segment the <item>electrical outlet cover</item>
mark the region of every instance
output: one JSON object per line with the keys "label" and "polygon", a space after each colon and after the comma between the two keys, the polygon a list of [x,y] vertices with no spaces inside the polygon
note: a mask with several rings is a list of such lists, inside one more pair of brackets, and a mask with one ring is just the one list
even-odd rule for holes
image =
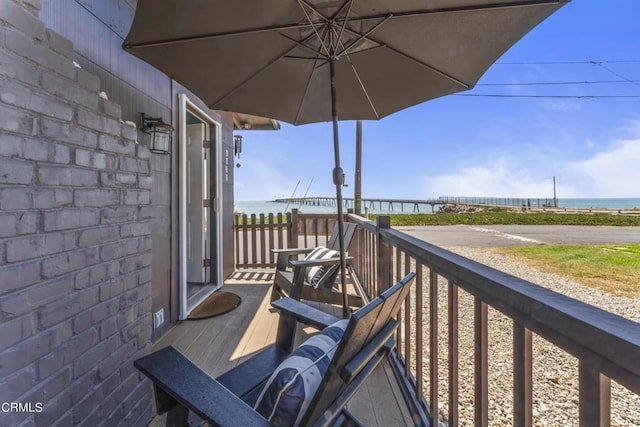
{"label": "electrical outlet cover", "polygon": [[164,322],[164,309],[161,309],[154,313],[154,329],[159,328]]}

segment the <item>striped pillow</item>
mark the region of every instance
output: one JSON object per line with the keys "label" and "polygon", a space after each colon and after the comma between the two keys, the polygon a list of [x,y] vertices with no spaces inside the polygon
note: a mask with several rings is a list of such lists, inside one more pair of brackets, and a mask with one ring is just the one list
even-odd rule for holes
{"label": "striped pillow", "polygon": [[266,418],[275,426],[297,426],[314,396],[328,367],[349,320],[343,319],[329,326],[303,343],[281,363],[268,380],[255,405],[255,409]]}
{"label": "striped pillow", "polygon": [[[332,287],[334,283],[324,283],[325,280],[333,274],[338,267],[336,264],[332,266],[315,266],[307,269],[305,280],[315,288],[321,285],[328,287]],[[339,252],[322,246],[317,246],[312,252],[308,254],[305,260],[321,260],[339,257]]]}

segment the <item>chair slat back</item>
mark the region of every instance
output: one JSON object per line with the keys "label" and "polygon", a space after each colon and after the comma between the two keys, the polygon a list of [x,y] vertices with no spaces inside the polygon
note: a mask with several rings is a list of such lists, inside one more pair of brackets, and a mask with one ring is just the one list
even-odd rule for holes
{"label": "chair slat back", "polygon": [[[385,301],[385,305],[379,318],[387,318],[395,317],[399,311],[406,297],[409,294],[411,287],[407,285],[414,279],[416,273],[410,273],[380,295],[380,298]],[[379,327],[382,328],[384,324]]]}
{"label": "chair slat back", "polygon": [[[320,416],[329,406],[337,395],[341,393],[347,385],[339,375],[346,364],[362,351],[365,346],[379,334],[388,323],[392,321],[410,288],[409,284],[415,276],[414,272],[410,274],[379,296],[358,310],[354,312],[320,386],[308,408],[307,412],[301,421],[301,425]],[[372,359],[377,351],[365,356]]]}
{"label": "chair slat back", "polygon": [[[345,222],[343,230],[344,239],[345,251],[348,251],[350,245],[355,233],[357,229],[357,224]],[[327,244],[327,248],[338,251],[340,250],[339,245],[339,229],[337,221]]]}

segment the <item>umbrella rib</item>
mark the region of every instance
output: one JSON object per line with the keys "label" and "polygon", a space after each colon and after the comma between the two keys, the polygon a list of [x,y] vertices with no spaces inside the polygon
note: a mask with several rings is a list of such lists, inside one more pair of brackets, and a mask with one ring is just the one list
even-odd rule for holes
{"label": "umbrella rib", "polygon": [[[289,39],[297,44],[278,55],[277,54],[274,58],[244,80],[227,92],[208,106],[213,109],[223,100],[229,96],[239,88],[243,86],[247,83],[272,65],[280,59],[286,56],[290,52],[294,49],[299,46],[308,47],[301,43],[312,37],[311,34],[304,39],[300,42],[292,39]],[[313,51],[315,54],[319,54],[319,52]],[[282,35],[288,39],[290,38],[282,34]]]}
{"label": "umbrella rib", "polygon": [[[346,47],[341,43],[343,50],[338,56],[339,58],[343,55],[348,55],[350,50],[351,50],[360,42],[364,40],[368,40],[373,41],[369,39],[369,35],[370,35],[379,28],[390,19],[394,16],[391,14],[386,17],[380,22],[363,34],[360,34],[352,30],[348,30],[359,36],[356,40],[352,42]],[[381,43],[376,43],[379,45]]]}
{"label": "umbrella rib", "polygon": [[374,105],[372,100],[364,84],[361,79],[359,74],[355,66],[351,61],[349,58],[349,63],[360,86],[371,108],[377,119],[381,118],[380,117],[377,110]]}
{"label": "umbrella rib", "polygon": [[388,46],[385,44],[380,44],[382,45],[378,45],[363,49],[359,50],[355,52],[343,54],[339,57],[339,59],[343,56],[349,56],[356,55],[376,49],[385,48]]}
{"label": "umbrella rib", "polygon": [[[324,56],[323,61],[316,61],[316,66],[315,64],[314,69],[317,69],[327,64],[330,59],[328,58],[330,57],[325,57]],[[329,27],[324,27],[324,38],[325,44],[327,40],[326,40],[329,36],[330,31]]]}
{"label": "umbrella rib", "polygon": [[306,85],[304,94],[303,95],[302,100],[303,101],[299,103],[298,113],[297,111],[295,122],[297,123],[301,115],[304,102],[304,99],[306,99],[308,93],[313,79],[313,76],[317,68],[317,67],[313,66],[311,70],[311,73],[309,74],[309,78]]}
{"label": "umbrella rib", "polygon": [[312,37],[312,35],[308,36],[307,38],[302,41],[299,41],[292,38],[284,34],[279,34],[290,41],[294,43],[299,47],[301,47],[305,49],[314,54],[319,55],[325,58],[328,58],[329,56],[328,54],[324,54],[319,51],[318,51],[311,47],[304,44],[304,40],[305,41]]}
{"label": "umbrella rib", "polygon": [[348,7],[345,13],[344,20],[341,28],[340,33],[338,36],[338,41],[340,41],[343,35],[345,28],[347,25],[349,18],[349,17],[353,3],[353,0],[347,0],[340,9],[338,13],[334,16],[337,17],[339,13],[343,10],[344,10],[345,6],[348,5]]}
{"label": "umbrella rib", "polygon": [[[382,47],[388,48],[395,53],[400,55],[414,62],[447,79],[457,84],[462,86],[466,89],[470,89],[471,85],[467,83],[462,81],[451,75],[428,64],[397,49],[370,37],[366,37],[365,39]],[[360,34],[348,28],[346,30],[356,35],[360,36]],[[360,53],[361,52],[356,52],[352,54]]]}
{"label": "umbrella rib", "polygon": [[[322,51],[324,49],[325,55],[329,56],[329,49],[325,45],[323,41],[320,36],[316,27],[312,22],[312,20],[304,6],[311,7],[304,0],[298,0],[299,5],[311,25],[314,32],[317,38],[321,45]],[[311,6],[312,11],[313,10],[323,18],[324,18],[326,22],[326,17],[325,17],[313,8]]]}
{"label": "umbrella rib", "polygon": [[304,5],[308,8],[312,10],[322,18],[325,22],[329,22],[330,19],[327,17],[322,13],[315,7],[304,0],[298,0],[299,5],[304,9],[302,5]]}
{"label": "umbrella rib", "polygon": [[[359,84],[371,108],[377,119],[381,118],[380,117],[366,88],[355,66],[351,60],[350,56],[347,53],[346,57]],[[346,50],[342,42],[343,41],[338,41],[343,48],[344,52]]]}
{"label": "umbrella rib", "polygon": [[[323,58],[323,60],[321,61],[316,60],[316,63],[312,69],[308,79],[304,94],[302,98],[303,102],[300,102],[298,110],[295,121],[297,123],[302,113],[303,103],[309,91],[314,74],[320,67],[327,64],[331,60],[328,58]],[[324,29],[324,33],[323,38],[326,43],[327,36],[329,38],[330,29],[325,26]]]}
{"label": "umbrella rib", "polygon": [[221,38],[257,34],[267,32],[281,31],[306,28],[315,25],[311,22],[306,23],[290,24],[284,25],[258,28],[220,33],[214,33],[195,36],[182,37],[146,42],[124,44],[123,48],[127,50],[132,50],[141,48],[152,47],[184,43]]}
{"label": "umbrella rib", "polygon": [[291,59],[295,59],[312,60],[317,61],[318,59],[318,57],[305,56],[299,55],[285,55],[284,58]]}
{"label": "umbrella rib", "polygon": [[338,16],[342,13],[347,5],[349,6],[349,11],[347,11],[346,16],[350,13],[351,5],[353,2],[353,0],[348,0],[343,3],[343,4],[338,10],[332,17],[333,20],[336,20]]}
{"label": "umbrella rib", "polygon": [[464,87],[466,89],[470,89],[471,85],[447,73],[424,62],[401,51],[395,48],[388,45],[385,45],[386,48],[420,65],[441,76],[459,85]]}

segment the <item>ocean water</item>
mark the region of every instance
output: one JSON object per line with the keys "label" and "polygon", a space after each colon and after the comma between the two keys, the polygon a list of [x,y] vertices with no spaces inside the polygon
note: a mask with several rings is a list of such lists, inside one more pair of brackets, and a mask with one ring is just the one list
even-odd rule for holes
{"label": "ocean water", "polygon": [[[282,203],[271,201],[235,201],[235,211],[247,214],[247,215],[264,213],[265,214],[271,213],[275,214],[289,212],[296,207],[300,212],[311,213],[336,213],[336,207],[322,206],[314,206]],[[618,209],[631,209],[635,207],[640,208],[640,198],[586,198],[582,199],[576,198],[572,199],[569,198],[565,199],[558,199],[558,206],[561,208],[595,208]],[[396,203],[393,210],[389,210],[384,202],[381,206],[376,204],[373,209],[370,209],[370,213],[377,214],[402,213],[413,213],[413,204],[405,204],[404,208]],[[420,206],[421,213],[431,213],[431,209],[428,207]],[[537,204],[539,199],[531,199],[532,203]],[[438,206],[435,207],[437,212]],[[543,199],[540,203],[544,203]]]}
{"label": "ocean water", "polygon": [[640,198],[605,198],[583,199],[579,199],[559,199],[559,207],[576,208],[595,208],[618,209],[625,209],[640,208]]}
{"label": "ocean water", "polygon": [[235,201],[234,210],[248,215],[264,213],[264,214],[273,213],[273,214],[289,212],[293,209],[297,209],[302,212],[309,213],[336,213],[336,207],[314,206],[301,206],[297,204],[290,204],[271,201]]}

